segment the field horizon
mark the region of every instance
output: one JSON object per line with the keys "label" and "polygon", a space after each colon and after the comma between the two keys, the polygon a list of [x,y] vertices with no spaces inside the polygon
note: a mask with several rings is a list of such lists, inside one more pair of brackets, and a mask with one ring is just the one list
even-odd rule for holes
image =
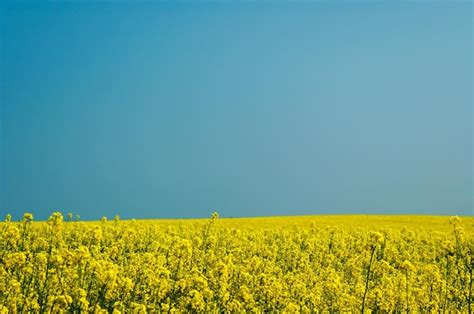
{"label": "field horizon", "polygon": [[[370,217],[403,218],[407,219],[421,217],[448,218],[456,216],[461,218],[474,219],[474,215],[462,214],[441,214],[419,213],[369,213],[342,213],[302,214],[292,214],[284,215],[280,214],[272,215],[268,215],[226,216],[222,215],[218,212],[220,220],[233,219],[231,220],[248,219],[265,219],[274,218],[281,219],[304,218],[345,217],[345,218],[352,217]],[[70,219],[76,221],[89,222],[100,221],[104,216],[108,219],[113,219],[116,215],[119,216],[121,221],[132,220],[156,221],[197,220],[208,220],[210,215],[197,217],[147,217],[123,217],[119,214],[100,216],[96,218],[88,218]],[[12,215],[12,221],[20,221],[24,213],[30,213],[34,215],[36,214],[33,212],[28,211],[20,213],[13,214],[7,211],[7,215]],[[48,220],[48,218],[36,219],[35,217],[34,221],[39,222],[44,222]],[[62,211],[56,211],[66,216],[68,212]]]}

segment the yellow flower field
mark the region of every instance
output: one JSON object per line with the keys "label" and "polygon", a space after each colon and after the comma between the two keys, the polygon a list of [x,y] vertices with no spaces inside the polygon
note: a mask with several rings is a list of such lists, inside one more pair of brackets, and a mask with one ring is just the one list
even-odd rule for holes
{"label": "yellow flower field", "polygon": [[99,222],[76,222],[70,214],[65,218],[59,213],[53,213],[47,222],[35,222],[32,215],[27,213],[21,222],[12,222],[9,216],[0,225],[0,312],[9,312],[206,312],[393,312],[471,312],[474,258],[474,217],[398,216],[317,216],[222,219],[215,213],[208,220],[136,220],[103,219]]}

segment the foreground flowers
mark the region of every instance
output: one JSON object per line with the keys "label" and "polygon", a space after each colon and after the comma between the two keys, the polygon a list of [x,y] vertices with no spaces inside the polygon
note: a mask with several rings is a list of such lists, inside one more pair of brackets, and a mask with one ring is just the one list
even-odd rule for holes
{"label": "foreground flowers", "polygon": [[66,222],[61,213],[53,213],[47,222],[34,222],[32,214],[26,213],[21,222],[12,222],[10,216],[0,224],[0,312],[92,311],[117,312],[219,311],[356,312],[366,311],[399,312],[471,312],[473,299],[473,279],[474,253],[473,218],[411,217],[401,224],[393,217],[305,217],[238,219],[220,219],[215,212],[209,220],[163,221],[121,221],[117,215],[111,222],[104,217],[100,222],[80,222],[67,215]]}

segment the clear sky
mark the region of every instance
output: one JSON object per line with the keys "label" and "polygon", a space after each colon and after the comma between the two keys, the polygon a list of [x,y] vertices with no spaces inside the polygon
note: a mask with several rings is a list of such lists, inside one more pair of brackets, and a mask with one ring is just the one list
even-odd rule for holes
{"label": "clear sky", "polygon": [[1,50],[0,214],[12,213],[17,220],[24,211],[32,211],[39,220],[58,210],[76,213],[86,220],[119,214],[125,218],[204,217],[216,210],[226,217],[334,213],[389,213],[473,215],[473,86],[472,1],[385,1],[335,1],[305,2],[291,1],[137,2],[23,2],[0,2]]}

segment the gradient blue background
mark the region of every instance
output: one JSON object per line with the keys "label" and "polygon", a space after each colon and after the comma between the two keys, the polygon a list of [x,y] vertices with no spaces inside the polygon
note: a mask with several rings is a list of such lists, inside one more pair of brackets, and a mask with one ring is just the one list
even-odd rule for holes
{"label": "gradient blue background", "polygon": [[49,2],[1,2],[1,95],[0,214],[12,213],[17,220],[24,211],[32,211],[38,219],[45,219],[53,210],[71,211],[88,220],[118,214],[124,218],[207,217],[214,210],[227,217],[335,213],[473,214],[472,9],[471,1],[449,2],[341,2],[181,2],[137,3]]}

